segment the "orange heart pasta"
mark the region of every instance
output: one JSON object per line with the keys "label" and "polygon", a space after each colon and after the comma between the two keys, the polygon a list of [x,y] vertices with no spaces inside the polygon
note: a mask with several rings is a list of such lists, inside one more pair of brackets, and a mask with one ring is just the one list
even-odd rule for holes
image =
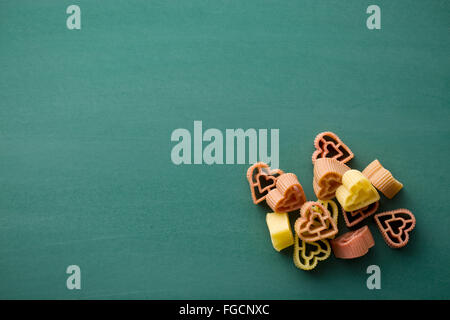
{"label": "orange heart pasta", "polygon": [[292,173],[285,173],[278,177],[276,184],[276,188],[272,190],[267,194],[266,201],[271,208],[274,212],[290,212],[299,209],[306,201],[306,197],[302,187],[298,180],[296,175]]}
{"label": "orange heart pasta", "polygon": [[362,174],[367,177],[374,186],[388,198],[391,199],[403,188],[403,184],[394,178],[390,171],[384,168],[378,160],[373,160],[362,172]]}
{"label": "orange heart pasta", "polygon": [[345,259],[351,259],[363,256],[369,251],[369,249],[375,245],[375,243],[369,228],[365,226],[355,231],[348,232],[330,241],[331,246],[333,250],[334,255],[338,258]]}
{"label": "orange heart pasta", "polygon": [[406,209],[399,209],[391,211],[376,214],[374,217],[379,229],[382,234],[385,241],[389,247],[394,248],[400,248],[405,246],[409,241],[409,234],[414,228],[416,224],[416,220],[412,212]]}
{"label": "orange heart pasta", "polygon": [[312,156],[312,162],[320,158],[333,158],[343,163],[350,161],[354,156],[353,152],[351,151],[349,147],[345,145],[335,133],[331,132],[322,132],[316,136],[314,141],[314,145],[316,149]]}
{"label": "orange heart pasta", "polygon": [[301,209],[300,216],[295,223],[294,228],[299,238],[307,242],[311,242],[332,237],[338,232],[337,226],[335,221],[328,210],[323,205],[318,202],[309,201],[304,204]]}
{"label": "orange heart pasta", "polygon": [[336,190],[342,183],[342,177],[344,173],[351,169],[346,165],[333,158],[319,158],[314,163],[314,172],[313,185],[314,191],[318,199],[324,200],[328,200],[334,198]]}
{"label": "orange heart pasta", "polygon": [[257,204],[265,200],[268,192],[276,187],[277,178],[284,172],[279,169],[271,170],[267,164],[263,162],[258,162],[251,166],[247,171],[247,179],[249,183],[251,192],[252,199],[254,204]]}

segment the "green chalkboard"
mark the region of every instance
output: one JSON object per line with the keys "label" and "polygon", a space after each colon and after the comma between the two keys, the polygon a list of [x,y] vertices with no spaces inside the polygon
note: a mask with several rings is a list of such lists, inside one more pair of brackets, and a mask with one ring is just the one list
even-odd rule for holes
{"label": "green chalkboard", "polygon": [[[450,1],[361,1],[179,0],[123,0],[111,1],[11,0],[0,2],[0,299],[93,299],[420,299],[450,299],[449,189],[450,93]],[[372,219],[368,223],[376,244],[365,257],[353,260],[328,259],[310,273],[294,268],[291,247],[279,253],[272,248],[265,220],[269,207],[253,205],[245,175],[248,164],[174,164],[171,154],[176,144],[170,137],[176,128],[185,128],[194,137],[194,121],[202,121],[203,132],[213,127],[225,135],[227,129],[268,129],[279,129],[279,167],[298,175],[308,199],[314,200],[311,157],[315,134],[328,130],[336,132],[356,155],[349,166],[361,170],[376,157],[406,186],[392,201],[382,197],[381,211],[405,207],[413,211],[418,222],[407,247],[396,251],[387,246]],[[381,7],[381,29],[368,30],[366,8],[373,3]],[[366,286],[368,265],[378,265],[381,270],[381,290],[369,290]],[[67,266],[78,265],[81,270],[81,289],[67,290]],[[81,10],[81,29],[68,29],[66,8],[77,4]],[[340,217],[340,234],[347,230]]]}

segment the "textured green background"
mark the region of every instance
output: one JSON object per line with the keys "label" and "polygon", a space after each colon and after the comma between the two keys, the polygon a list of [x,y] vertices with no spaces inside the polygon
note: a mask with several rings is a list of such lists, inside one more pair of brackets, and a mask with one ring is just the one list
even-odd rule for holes
{"label": "textured green background", "polygon": [[[450,298],[449,190],[450,46],[450,1],[243,1],[129,1],[10,1],[0,1],[0,298],[202,298],[339,299]],[[369,223],[377,245],[365,257],[351,261],[331,258],[309,273],[294,268],[290,249],[281,254],[273,251],[265,222],[266,208],[252,205],[245,176],[248,165],[172,165],[170,133],[178,127],[192,129],[194,120],[202,120],[204,128],[280,128],[280,168],[298,174],[308,198],[313,200],[311,156],[315,134],[328,129],[338,133],[356,155],[350,166],[361,170],[376,157],[406,186],[391,202],[383,198],[382,209],[409,208],[415,213],[418,223],[408,246],[400,251],[387,248],[373,222]],[[67,291],[65,268],[72,263],[82,267],[82,291]],[[382,11],[382,30],[370,31],[365,27],[367,5],[378,4]],[[377,263],[382,270],[382,290],[371,291],[366,288],[366,267]],[[81,5],[82,31],[66,29],[66,7],[71,4]]]}

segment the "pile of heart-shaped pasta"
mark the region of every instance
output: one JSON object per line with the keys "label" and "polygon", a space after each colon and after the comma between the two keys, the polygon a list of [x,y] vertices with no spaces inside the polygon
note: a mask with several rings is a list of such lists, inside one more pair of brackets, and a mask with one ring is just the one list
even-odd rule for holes
{"label": "pile of heart-shaped pasta", "polygon": [[[415,227],[416,219],[410,210],[402,209],[377,213],[380,199],[379,190],[386,198],[391,199],[403,188],[403,184],[396,180],[391,173],[376,159],[361,172],[350,168],[346,163],[354,157],[353,152],[341,140],[337,135],[331,132],[322,132],[316,136],[314,142],[315,150],[312,156],[314,174],[313,187],[317,200],[308,202],[302,187],[295,173],[286,173],[280,169],[272,169],[263,162],[256,163],[248,169],[247,176],[254,204],[265,202],[274,211],[265,215],[273,246],[278,251],[294,245],[293,261],[296,266],[304,270],[313,270],[319,262],[327,259],[332,251],[337,258],[348,259],[358,258],[366,254],[375,243],[369,228],[360,224],[372,215],[387,245],[392,248],[402,248],[409,242],[409,233]],[[346,226],[351,229],[356,228],[337,237],[339,212],[342,213]],[[299,212],[299,216],[295,222],[293,234],[288,214],[293,212]]]}

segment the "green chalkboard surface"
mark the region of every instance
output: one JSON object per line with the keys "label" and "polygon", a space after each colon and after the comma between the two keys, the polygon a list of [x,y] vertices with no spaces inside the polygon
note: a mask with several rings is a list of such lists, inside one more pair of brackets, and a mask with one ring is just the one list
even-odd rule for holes
{"label": "green chalkboard surface", "polygon": [[[121,0],[111,1],[11,0],[0,2],[0,299],[439,299],[450,299],[449,187],[450,95],[450,1],[360,1],[179,0]],[[332,256],[309,273],[294,267],[291,247],[279,253],[273,250],[264,216],[271,208],[253,205],[245,175],[250,163],[247,156],[244,164],[175,164],[171,155],[177,142],[170,140],[175,129],[183,128],[191,134],[191,156],[194,160],[194,121],[202,121],[203,132],[213,127],[225,137],[227,129],[267,129],[269,145],[271,129],[279,129],[279,168],[297,174],[309,200],[314,200],[311,157],[315,134],[328,130],[337,133],[356,155],[349,165],[360,170],[377,157],[405,186],[392,201],[382,196],[380,211],[406,207],[414,213],[418,222],[408,245],[399,251],[388,248],[372,219],[368,222],[376,244],[365,257],[343,261]],[[368,30],[366,8],[373,3],[381,7],[381,29]],[[381,290],[368,290],[366,268],[377,264],[381,271]],[[66,268],[75,264],[81,269],[81,289],[68,290]],[[76,4],[81,10],[81,29],[68,29],[66,8]],[[340,216],[339,233],[348,231]],[[222,160],[229,156],[224,142]]]}

